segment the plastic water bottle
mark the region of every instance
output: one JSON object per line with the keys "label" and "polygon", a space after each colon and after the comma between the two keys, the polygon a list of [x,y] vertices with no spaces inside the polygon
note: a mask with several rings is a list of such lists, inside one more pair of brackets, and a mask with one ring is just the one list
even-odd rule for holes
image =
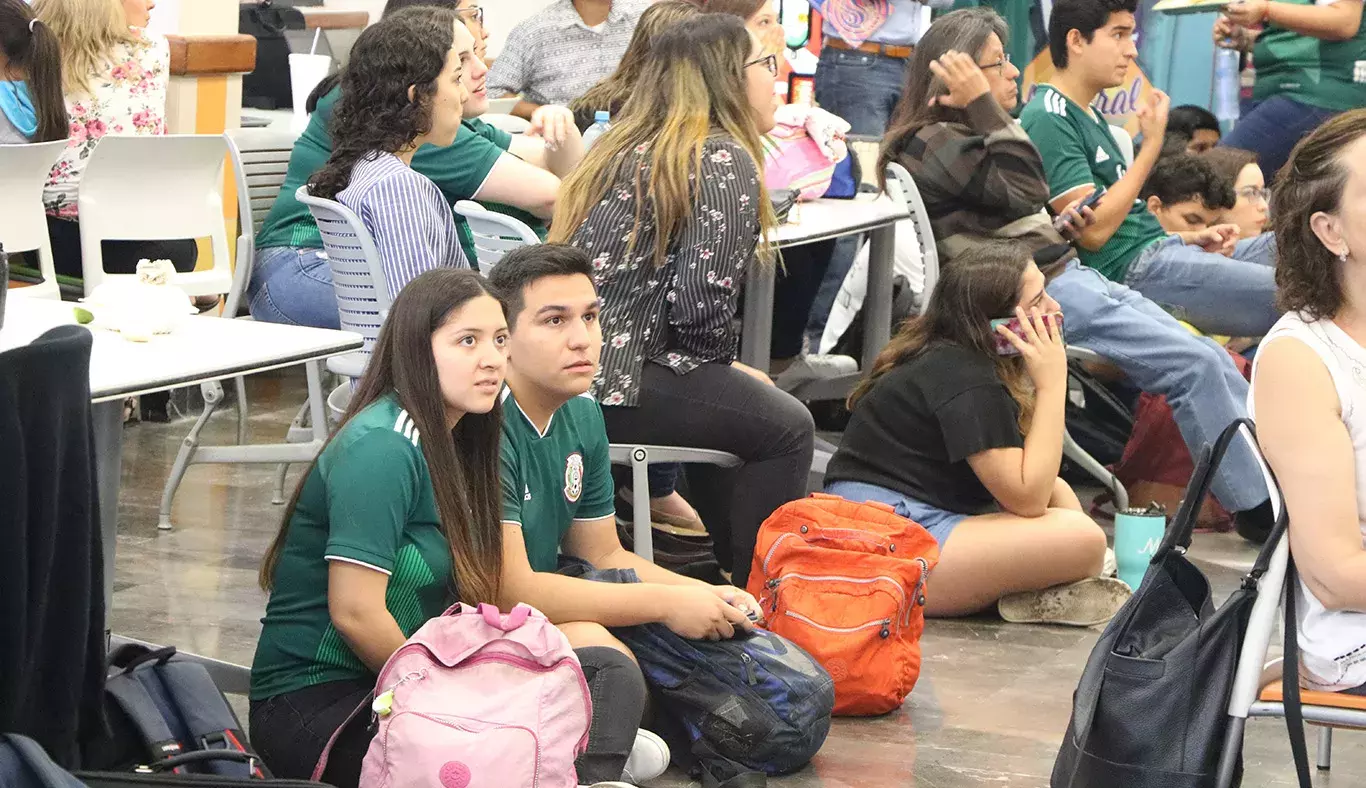
{"label": "plastic water bottle", "polygon": [[610,115],[607,111],[600,110],[595,112],[594,123],[583,133],[583,142],[585,149],[590,148],[596,140],[611,128]]}
{"label": "plastic water bottle", "polygon": [[1235,49],[1215,48],[1214,90],[1213,113],[1226,130],[1231,129],[1238,119],[1240,114],[1239,54]]}

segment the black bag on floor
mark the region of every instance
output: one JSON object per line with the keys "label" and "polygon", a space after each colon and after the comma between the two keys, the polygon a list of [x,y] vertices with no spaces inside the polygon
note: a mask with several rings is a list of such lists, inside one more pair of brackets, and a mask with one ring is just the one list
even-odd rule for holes
{"label": "black bag on floor", "polygon": [[110,654],[105,700],[111,735],[86,745],[82,764],[93,770],[130,772],[146,766],[155,771],[167,770],[179,775],[212,775],[242,779],[265,779],[271,777],[258,756],[251,750],[239,720],[204,666],[178,656],[174,647],[152,650],[139,645],[125,645]]}
{"label": "black bag on floor", "polygon": [[255,69],[242,77],[243,106],[268,110],[293,108],[289,62],[290,48],[285,35],[285,31],[300,31],[306,29],[303,13],[292,7],[277,7],[267,0],[254,4],[241,6],[239,10],[239,33],[253,36],[257,42]]}
{"label": "black bag on floor", "polygon": [[1242,583],[1217,610],[1213,606],[1209,581],[1185,555],[1216,469],[1243,426],[1254,439],[1253,422],[1243,418],[1228,427],[1213,446],[1203,449],[1182,503],[1136,592],[1107,626],[1090,655],[1074,695],[1072,717],[1052,773],[1051,788],[1212,788],[1216,782],[1218,764],[1229,721],[1227,710],[1237,663],[1260,578],[1267,570],[1275,546],[1287,525],[1283,510],[1268,541]]}
{"label": "black bag on floor", "polygon": [[85,788],[331,788],[325,784],[301,780],[273,779],[265,781],[202,775],[185,775],[77,772],[76,776]]}
{"label": "black bag on floor", "polygon": [[7,788],[83,788],[82,783],[52,761],[42,746],[30,738],[17,734],[0,734],[0,786]]}

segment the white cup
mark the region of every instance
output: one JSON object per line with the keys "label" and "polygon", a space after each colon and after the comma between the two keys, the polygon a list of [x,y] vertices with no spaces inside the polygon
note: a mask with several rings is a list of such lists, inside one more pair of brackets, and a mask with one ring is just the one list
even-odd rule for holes
{"label": "white cup", "polygon": [[294,116],[294,125],[297,131],[301,131],[306,126],[308,114],[306,108],[307,98],[313,90],[329,73],[331,66],[331,57],[326,55],[290,53],[289,60]]}

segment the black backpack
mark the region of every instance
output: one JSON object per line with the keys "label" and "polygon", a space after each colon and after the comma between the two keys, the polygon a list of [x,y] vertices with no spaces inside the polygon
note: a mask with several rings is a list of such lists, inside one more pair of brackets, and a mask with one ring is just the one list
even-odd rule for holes
{"label": "black backpack", "polygon": [[268,110],[293,108],[289,62],[290,47],[285,35],[286,31],[301,31],[305,29],[305,18],[297,8],[274,6],[270,0],[263,0],[257,4],[241,6],[239,10],[239,33],[253,36],[257,42],[255,70],[242,78],[243,106]]}

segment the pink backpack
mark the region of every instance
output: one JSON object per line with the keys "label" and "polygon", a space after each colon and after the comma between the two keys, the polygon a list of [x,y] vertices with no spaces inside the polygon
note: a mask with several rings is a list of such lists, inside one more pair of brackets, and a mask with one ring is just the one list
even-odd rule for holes
{"label": "pink backpack", "polygon": [[[580,665],[565,636],[538,611],[522,603],[505,615],[492,605],[480,604],[477,611],[460,603],[423,625],[388,661],[377,678],[373,712],[379,724],[363,763],[359,785],[366,788],[573,788],[577,783],[574,760],[586,750],[592,711],[588,688]],[[316,767],[313,780],[320,780],[336,733]]]}

